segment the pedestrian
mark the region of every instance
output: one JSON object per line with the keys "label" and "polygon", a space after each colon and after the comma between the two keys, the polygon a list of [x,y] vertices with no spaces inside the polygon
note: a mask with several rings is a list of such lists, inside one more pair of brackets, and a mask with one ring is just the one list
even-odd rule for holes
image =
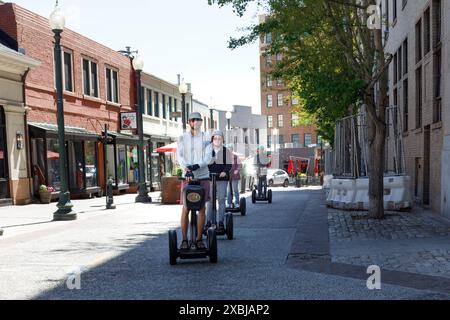
{"label": "pedestrian", "polygon": [[[217,174],[216,185],[216,193],[218,204],[219,218],[217,232],[224,232],[225,228],[224,223],[226,208],[226,197],[227,189],[230,177],[230,171],[232,167],[232,153],[224,145],[224,134],[220,131],[214,131],[211,138],[212,146],[212,160],[209,166],[209,170],[211,174],[213,173]],[[212,185],[211,188],[210,200],[207,205],[207,224],[205,228],[207,229],[212,225],[213,203],[214,200],[212,196]]]}
{"label": "pedestrian", "polygon": [[256,158],[256,174],[258,182],[258,188],[259,196],[263,195],[262,194],[266,195],[267,193],[267,175],[268,171],[267,168],[271,166],[270,165],[271,163],[267,153],[266,154],[265,149],[262,145],[258,148],[258,152]]}
{"label": "pedestrian", "polygon": [[[201,185],[205,191],[205,204],[209,199],[209,171],[208,166],[212,159],[212,152],[211,145],[207,138],[206,134],[202,130],[202,116],[199,112],[194,112],[189,115],[189,122],[190,130],[179,137],[177,154],[179,163],[185,173],[193,173],[194,179],[199,180]],[[198,216],[196,248],[203,251],[206,247],[202,239],[203,229],[205,222],[205,205],[199,211]],[[187,235],[188,226],[189,222],[188,217],[188,209],[183,205],[181,220],[182,236],[183,238],[180,249],[183,250],[189,250],[189,245]],[[192,178],[186,178],[181,187],[181,204],[183,204],[183,197],[184,190]]]}
{"label": "pedestrian", "polygon": [[[228,207],[230,207],[234,206],[234,208],[240,207],[239,206],[239,182],[241,178],[241,175],[242,165],[240,161],[237,156],[238,155],[234,155],[233,158],[233,162],[230,173],[230,179],[228,195]],[[233,195],[234,197],[234,204],[233,201]]]}

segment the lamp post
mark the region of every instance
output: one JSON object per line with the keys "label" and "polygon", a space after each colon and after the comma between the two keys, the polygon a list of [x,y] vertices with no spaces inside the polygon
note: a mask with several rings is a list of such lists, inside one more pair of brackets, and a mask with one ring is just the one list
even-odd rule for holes
{"label": "lamp post", "polygon": [[55,63],[56,83],[57,105],[57,115],[58,135],[59,153],[60,187],[59,201],[57,205],[58,209],[54,214],[54,221],[70,220],[74,220],[77,218],[77,214],[73,210],[73,205],[70,200],[70,193],[68,189],[67,178],[67,163],[66,158],[65,135],[63,97],[62,74],[61,37],[65,24],[65,19],[58,5],[58,1],[56,1],[55,9],[51,14],[49,20],[51,29],[54,33],[55,42],[54,51]]}
{"label": "lamp post", "polygon": [[184,79],[183,78],[182,82],[179,87],[179,92],[181,93],[182,97],[182,116],[183,128],[183,132],[187,131],[186,130],[186,121],[187,117],[186,112],[186,105],[185,96],[188,91],[188,87],[187,85],[184,81]]}
{"label": "lamp post", "polygon": [[144,155],[143,123],[143,107],[141,93],[141,73],[144,66],[144,62],[142,58],[138,55],[132,60],[133,67],[136,72],[137,101],[137,112],[139,143],[138,153],[139,161],[139,193],[134,202],[144,203],[148,203],[153,202],[151,198],[148,194],[145,178]]}

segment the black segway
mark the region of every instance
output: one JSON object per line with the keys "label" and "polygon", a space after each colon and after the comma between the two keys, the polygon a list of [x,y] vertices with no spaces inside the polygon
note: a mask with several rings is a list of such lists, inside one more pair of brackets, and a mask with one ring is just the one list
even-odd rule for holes
{"label": "black segway", "polygon": [[[217,242],[216,229],[210,228],[206,231],[207,239],[207,248],[203,250],[196,249],[197,231],[197,217],[198,211],[205,205],[205,191],[201,186],[199,180],[192,180],[185,189],[183,195],[184,205],[188,208],[190,215],[189,241],[189,249],[183,250],[178,249],[177,233],[176,230],[170,230],[168,234],[169,236],[169,247],[170,265],[177,265],[177,259],[201,259],[209,257],[210,263],[217,263],[218,258],[217,247]],[[180,178],[180,180],[185,180],[185,178]]]}
{"label": "black segway", "polygon": [[245,216],[246,214],[246,199],[243,197],[240,198],[238,207],[234,207],[234,195],[231,177],[230,178],[229,184],[231,195],[231,199],[232,207],[226,208],[226,212],[229,213],[241,213],[241,216]]}
{"label": "black segway", "polygon": [[[254,189],[252,192],[252,203],[254,204],[257,202],[263,202],[267,201],[270,205],[272,202],[272,190],[267,188],[266,187],[267,193],[263,192],[263,187],[261,184],[261,188],[258,188],[255,184]],[[259,180],[258,183],[259,185]]]}
{"label": "black segway", "polygon": [[[222,236],[226,235],[228,240],[232,240],[234,238],[234,234],[233,215],[227,212],[225,215],[224,231],[218,231],[217,214],[217,188],[216,184],[217,180],[217,173],[211,173],[211,180],[213,186],[211,204],[212,202],[212,220],[208,221],[211,225],[210,229],[214,229],[217,236]],[[208,231],[206,230],[203,232],[205,233]]]}

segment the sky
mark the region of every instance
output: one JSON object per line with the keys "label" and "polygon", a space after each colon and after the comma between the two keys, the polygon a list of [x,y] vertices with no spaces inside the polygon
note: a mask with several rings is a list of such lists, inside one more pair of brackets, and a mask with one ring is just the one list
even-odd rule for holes
{"label": "sky", "polygon": [[[234,105],[243,105],[252,106],[255,113],[260,113],[261,108],[260,93],[260,76],[258,42],[233,50],[227,48],[229,38],[241,36],[246,33],[240,29],[258,23],[258,11],[256,7],[251,7],[243,18],[237,17],[230,6],[220,8],[216,5],[210,7],[207,0],[85,0],[59,0],[59,4],[66,17],[66,27],[115,50],[121,50],[128,46],[133,50],[138,49],[145,62],[145,71],[172,83],[177,83],[177,73],[192,85],[192,91],[195,99],[219,109],[228,110]],[[45,17],[49,16],[55,6],[55,0],[8,0]]]}

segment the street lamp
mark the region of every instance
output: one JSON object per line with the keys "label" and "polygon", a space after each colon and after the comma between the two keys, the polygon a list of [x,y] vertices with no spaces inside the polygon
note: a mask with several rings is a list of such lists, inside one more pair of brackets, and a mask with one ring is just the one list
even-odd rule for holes
{"label": "street lamp", "polygon": [[187,120],[186,109],[185,96],[188,91],[188,87],[186,83],[185,83],[183,78],[182,82],[179,87],[179,92],[181,93],[182,97],[182,116],[183,128],[183,132],[187,131],[186,130],[186,118]]}
{"label": "street lamp", "polygon": [[139,161],[139,193],[134,202],[144,203],[148,203],[153,202],[151,198],[148,194],[145,178],[144,155],[144,149],[143,126],[143,108],[141,92],[141,73],[144,67],[144,62],[143,58],[138,54],[132,61],[133,67],[136,72],[137,101],[137,112],[139,143],[138,153]]}
{"label": "street lamp", "polygon": [[62,69],[61,34],[65,26],[65,18],[58,6],[58,1],[56,1],[55,9],[51,14],[49,18],[49,23],[51,28],[54,33],[55,42],[54,51],[55,63],[56,83],[57,105],[57,114],[58,136],[59,151],[60,191],[59,200],[57,205],[58,209],[54,214],[54,221],[71,220],[77,219],[77,214],[73,210],[73,205],[70,200],[70,193],[68,189],[67,178],[67,165],[66,156],[65,133],[63,97],[62,74]]}

